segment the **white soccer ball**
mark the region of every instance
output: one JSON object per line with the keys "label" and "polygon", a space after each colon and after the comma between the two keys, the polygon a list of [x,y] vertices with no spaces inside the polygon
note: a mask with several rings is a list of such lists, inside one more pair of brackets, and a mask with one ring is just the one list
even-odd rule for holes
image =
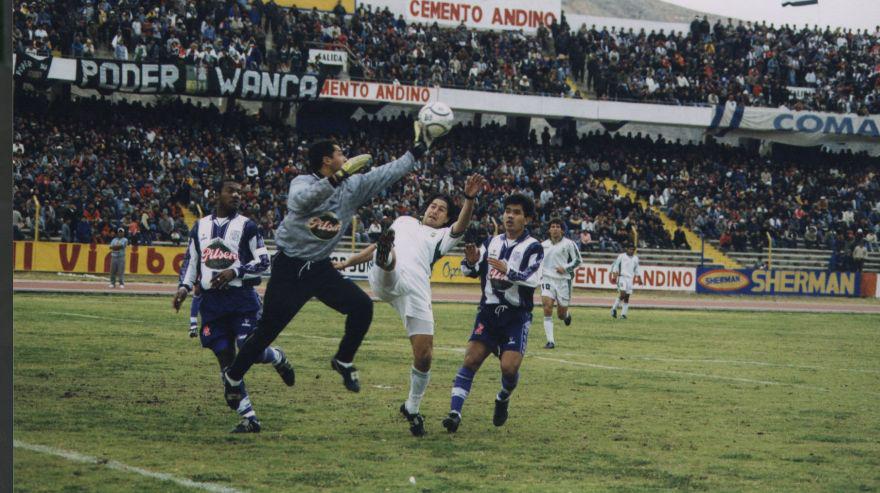
{"label": "white soccer ball", "polygon": [[418,118],[421,123],[424,132],[433,139],[446,135],[451,129],[453,125],[454,116],[453,112],[449,106],[442,102],[434,102],[426,105],[419,111]]}

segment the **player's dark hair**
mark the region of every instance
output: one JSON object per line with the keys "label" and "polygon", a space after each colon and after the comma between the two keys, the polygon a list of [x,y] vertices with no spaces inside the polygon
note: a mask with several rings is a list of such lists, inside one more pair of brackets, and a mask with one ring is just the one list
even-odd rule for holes
{"label": "player's dark hair", "polygon": [[561,218],[557,217],[552,217],[554,218],[551,218],[548,224],[548,229],[550,228],[549,227],[555,224],[558,225],[563,231],[567,230],[564,222]]}
{"label": "player's dark hair", "polygon": [[308,150],[309,170],[314,173],[318,173],[323,165],[323,158],[326,157],[332,158],[337,144],[334,140],[326,139],[328,140],[320,140],[315,142],[310,145]]}
{"label": "player's dark hair", "polygon": [[439,199],[447,203],[447,221],[443,226],[445,227],[451,225],[457,218],[459,214],[459,211],[452,198],[448,194],[442,193],[433,193],[423,205],[422,211],[422,215],[426,214],[427,209],[434,200]]}
{"label": "player's dark hair", "polygon": [[220,178],[214,181],[212,189],[218,194],[221,193],[225,184],[230,183],[239,183],[240,185],[240,180],[237,179],[237,177],[230,175],[225,175]]}
{"label": "player's dark hair", "polygon": [[529,218],[535,218],[535,205],[532,199],[521,193],[515,193],[508,196],[504,199],[503,205],[505,208],[511,205],[520,205],[522,208],[525,216]]}

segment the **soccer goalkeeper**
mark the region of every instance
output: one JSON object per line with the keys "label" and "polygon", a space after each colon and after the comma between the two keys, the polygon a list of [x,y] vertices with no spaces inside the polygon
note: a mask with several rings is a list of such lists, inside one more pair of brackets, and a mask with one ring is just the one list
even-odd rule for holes
{"label": "soccer goalkeeper", "polygon": [[360,390],[358,373],[353,364],[354,357],[371,323],[373,315],[373,302],[366,293],[350,280],[346,279],[333,267],[330,256],[359,207],[414,169],[418,160],[431,146],[432,140],[416,121],[414,145],[401,158],[367,172],[372,160],[370,155],[360,155],[348,160],[339,145],[329,140],[315,141],[308,150],[310,174],[296,177],[291,182],[287,199],[288,212],[276,233],[276,244],[279,250],[272,259],[271,275],[264,298],[263,313],[256,329],[246,340],[231,366],[224,371],[225,398],[230,406],[237,405],[243,394],[242,379],[259,354],[272,343],[308,300],[314,297],[333,309],[346,315],[345,330],[337,351],[331,360],[331,367],[342,375],[344,386],[353,393]]}

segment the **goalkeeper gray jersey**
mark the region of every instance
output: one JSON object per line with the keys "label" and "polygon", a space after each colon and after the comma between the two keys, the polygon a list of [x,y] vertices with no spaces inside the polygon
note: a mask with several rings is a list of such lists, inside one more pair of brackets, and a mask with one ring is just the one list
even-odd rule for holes
{"label": "goalkeeper gray jersey", "polygon": [[352,218],[359,207],[413,170],[418,161],[408,152],[399,159],[373,169],[366,173],[351,176],[334,189],[327,178],[314,174],[298,176],[291,181],[287,199],[287,214],[276,232],[276,246],[286,255],[308,261],[324,260],[329,257],[351,223]]}

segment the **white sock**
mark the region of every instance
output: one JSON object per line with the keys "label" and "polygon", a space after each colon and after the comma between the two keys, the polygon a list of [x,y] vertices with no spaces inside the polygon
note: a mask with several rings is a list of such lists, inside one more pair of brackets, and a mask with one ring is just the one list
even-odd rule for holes
{"label": "white sock", "polygon": [[616,298],[612,307],[612,310],[616,310],[618,307],[620,303],[620,299],[618,298]]}
{"label": "white sock", "polygon": [[274,355],[272,363],[273,366],[278,365],[282,360],[282,352],[277,349],[278,348],[271,347],[270,348],[273,352]]}
{"label": "white sock", "polygon": [[197,326],[198,324],[198,318],[196,317],[190,317],[190,320],[191,326]]}
{"label": "white sock", "polygon": [[430,370],[426,372],[419,371],[415,367],[411,367],[411,385],[408,398],[405,404],[407,411],[411,414],[415,414],[419,412],[420,403],[428,385],[430,378]]}
{"label": "white sock", "polygon": [[548,317],[544,316],[544,328],[547,342],[555,344],[553,330],[553,320],[552,316]]}
{"label": "white sock", "polygon": [[628,303],[624,303],[623,305],[622,314],[624,316],[626,316],[628,311],[629,304]]}

